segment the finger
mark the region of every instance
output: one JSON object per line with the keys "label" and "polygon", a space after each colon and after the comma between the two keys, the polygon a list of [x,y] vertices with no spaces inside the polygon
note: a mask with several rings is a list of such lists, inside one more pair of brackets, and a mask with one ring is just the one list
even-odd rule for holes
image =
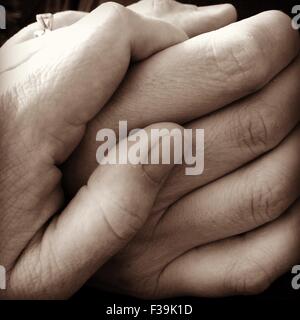
{"label": "finger", "polygon": [[[300,97],[300,84],[299,80],[300,68],[300,57],[281,73],[278,77],[262,90],[256,94],[246,98],[222,110],[187,125],[186,127],[193,129],[200,128],[205,130],[205,168],[202,175],[194,176],[188,176],[185,174],[186,166],[179,166],[175,167],[160,195],[160,206],[167,207],[172,203],[190,192],[233,171],[252,160],[274,148],[291,132],[300,121],[299,103]],[[193,142],[196,141],[194,136]]]}
{"label": "finger", "polygon": [[244,235],[235,237],[208,245],[191,251],[171,264],[161,275],[157,292],[164,296],[182,295],[205,296],[219,296],[249,294],[256,294],[260,293],[269,287],[272,282],[289,270],[300,261],[300,236],[299,232],[300,220],[300,200],[283,216],[274,222]]}
{"label": "finger", "polygon": [[[62,213],[51,221],[50,226],[38,234],[20,258],[10,277],[10,285],[8,290],[12,290],[12,295],[17,295],[20,289],[18,279],[28,264],[38,266],[30,275],[22,274],[22,278],[37,285],[31,287],[30,298],[38,297],[49,298],[64,298],[69,296],[81,287],[93,273],[128,242],[143,225],[151,211],[158,192],[172,168],[177,156],[182,156],[176,154],[170,164],[166,164],[106,165],[99,166],[90,178],[87,185],[80,190],[76,196]],[[159,124],[146,128],[143,135],[139,135],[140,154],[148,157],[155,148],[161,148],[164,143],[164,139],[170,139],[170,153],[174,154],[174,142],[177,134],[182,138],[182,128],[174,124]],[[165,128],[171,133],[155,140],[150,133],[153,128]],[[113,160],[114,153],[119,151],[117,147],[109,152],[109,157]],[[133,143],[132,139],[127,141],[129,148]],[[32,279],[39,279],[44,280],[36,282]]]}
{"label": "finger", "polygon": [[237,15],[235,8],[232,5],[228,4],[215,5],[202,7],[198,7],[194,5],[184,4],[171,0],[143,0],[127,7],[140,14],[150,17],[154,17],[171,23],[177,27],[185,31],[188,36],[192,37],[200,34],[218,29],[236,21]]}
{"label": "finger", "polygon": [[[289,64],[297,55],[299,51],[299,35],[291,27],[290,18],[282,13],[275,11],[261,13],[253,17],[230,25],[219,30],[196,37],[166,50],[155,56],[145,63],[141,64],[134,68],[112,102],[108,106],[104,114],[99,115],[98,125],[109,121],[109,125],[113,126],[109,118],[131,119],[134,124],[142,124],[143,121],[150,122],[157,118],[173,119],[181,123],[193,120],[232,102],[262,87]],[[133,88],[143,88],[143,93],[136,97]],[[144,114],[142,122],[136,109]],[[284,42],[288,45],[283,47],[277,45]],[[184,112],[181,110],[184,105]]]}
{"label": "finger", "polygon": [[[236,21],[236,13],[235,8],[231,5],[220,5],[204,7],[198,7],[190,5],[185,5],[172,1],[157,1],[157,5],[153,5],[153,2],[147,0],[138,2],[128,7],[133,11],[151,17],[155,17],[161,20],[172,24],[182,30],[190,36],[193,36],[219,28]],[[34,39],[34,35],[36,31],[40,30],[38,23],[33,23],[20,31],[14,36],[6,42],[2,49],[5,49],[18,44],[22,44],[22,47],[17,49],[13,56],[9,55],[6,62],[3,57],[1,64],[6,68],[0,67],[0,73],[10,69],[14,66],[25,60],[33,54],[44,45],[46,37]],[[87,15],[87,12],[73,11],[65,11],[54,14],[53,21],[53,31],[72,25]],[[22,57],[19,57],[18,52],[22,52]],[[24,51],[28,52],[24,58]]]}
{"label": "finger", "polygon": [[[39,132],[45,132],[44,136],[52,137],[51,141],[43,142],[48,144],[51,156],[57,164],[63,162],[82,138],[86,123],[98,113],[119,85],[127,71],[128,66],[131,60],[138,61],[146,58],[156,52],[186,39],[186,34],[167,23],[139,16],[128,9],[116,4],[104,4],[82,19],[68,28],[58,30],[56,35],[50,34],[43,36],[50,42],[21,65],[2,75],[4,92],[8,86],[14,87],[16,78],[21,83],[27,83],[29,78],[34,82],[27,86],[21,86],[18,93],[18,100],[23,105],[19,107],[24,109],[23,103],[29,99],[34,100],[29,111],[31,116],[36,112],[38,119],[34,123],[40,123],[43,128],[34,128]],[[30,88],[35,87],[34,95]]]}
{"label": "finger", "polygon": [[[52,30],[55,30],[72,25],[73,24],[85,16],[88,13],[77,11],[63,11],[65,12],[60,12],[53,15],[53,26]],[[36,31],[40,30],[39,24],[38,23],[34,23],[29,25],[21,30],[7,41],[3,46],[2,48],[19,44],[29,40],[32,40]]]}
{"label": "finger", "polygon": [[[113,27],[116,20],[121,24],[123,28],[125,27],[128,34],[127,40],[131,47],[131,57],[135,60],[142,60],[161,50],[187,39],[186,33],[168,23],[154,19],[141,16],[126,8],[116,3],[109,3],[102,5],[84,18],[86,19],[81,19],[78,23],[79,26],[84,26],[89,28],[96,27],[104,27],[101,21],[99,25],[99,18],[107,19],[109,23],[106,28]],[[119,29],[112,29],[112,36],[116,35],[113,32],[125,31],[119,27]]]}
{"label": "finger", "polygon": [[[199,7],[178,3],[175,1],[157,1],[158,6],[153,6],[152,1],[140,1],[127,7],[134,12],[153,18],[155,17],[164,21],[169,22],[181,29],[191,37],[203,33],[217,29],[236,21],[237,14],[235,9],[232,5],[226,4],[203,7]],[[80,20],[88,14],[87,12],[77,11],[70,11],[61,12],[53,14],[53,30],[69,26]],[[3,48],[21,43],[33,39],[36,31],[40,30],[39,23],[32,23],[21,30],[7,41],[3,46]]]}
{"label": "finger", "polygon": [[230,4],[220,4],[222,5],[207,6],[203,7],[199,7],[194,14],[189,20],[188,17],[184,17],[179,25],[183,25],[183,28],[190,37],[196,36],[200,34],[208,32],[219,29],[232,23],[237,20],[237,13],[235,8]]}
{"label": "finger", "polygon": [[[159,239],[168,235],[169,241],[179,250],[183,250],[210,242],[246,232],[274,220],[289,208],[294,201],[300,196],[300,125],[280,146],[261,158],[227,176],[191,193],[173,205],[168,212],[164,215],[156,229],[155,238]],[[177,231],[175,235],[173,230]]]}
{"label": "finger", "polygon": [[[105,109],[90,123],[84,139],[80,147],[71,159],[69,171],[73,172],[80,168],[82,175],[80,180],[71,182],[76,189],[85,181],[96,164],[91,154],[95,154],[96,144],[92,142],[99,128],[109,128],[118,131],[118,119],[129,119],[129,129],[141,127],[160,119],[182,123],[196,119],[241,97],[262,86],[282,69],[284,69],[297,54],[299,45],[299,35],[291,28],[290,19],[281,13],[271,11],[261,14],[211,33],[196,37],[158,54],[132,69],[127,75],[127,79],[107,105]],[[287,43],[287,46],[278,46],[278,43]],[[139,94],[135,94],[139,88]]]}

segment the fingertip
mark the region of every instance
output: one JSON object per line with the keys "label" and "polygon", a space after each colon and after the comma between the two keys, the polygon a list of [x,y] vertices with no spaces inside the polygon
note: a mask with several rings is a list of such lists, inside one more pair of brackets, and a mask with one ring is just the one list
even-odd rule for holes
{"label": "fingertip", "polygon": [[233,22],[237,21],[238,17],[238,13],[237,10],[234,5],[230,4],[231,3],[227,3],[222,5],[220,6],[222,6],[225,13],[227,13],[227,15],[230,21]]}
{"label": "fingertip", "polygon": [[[175,123],[160,123],[147,127],[146,129],[149,133],[151,137],[151,144],[149,148],[149,159],[152,159],[153,154],[159,154],[159,158],[155,163],[143,164],[143,170],[148,177],[157,185],[161,185],[161,183],[165,181],[168,176],[176,163],[182,161],[182,152],[183,148],[177,148],[179,143],[183,143],[183,127]],[[161,134],[158,138],[157,136],[152,140],[153,129],[156,130],[160,130]],[[169,162],[164,158],[164,155],[167,155]]]}
{"label": "fingertip", "polygon": [[[228,24],[237,21],[238,16],[236,8],[231,4],[229,3],[225,3],[227,4],[222,4],[204,7],[202,7],[204,9],[208,11],[210,11],[211,15],[215,17],[215,19],[221,19],[227,23],[225,24]],[[201,8],[201,7],[199,8],[200,10]]]}

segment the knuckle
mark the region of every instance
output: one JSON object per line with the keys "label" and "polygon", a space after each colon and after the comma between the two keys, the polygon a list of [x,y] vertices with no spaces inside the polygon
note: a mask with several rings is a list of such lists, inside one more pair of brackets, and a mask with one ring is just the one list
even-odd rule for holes
{"label": "knuckle", "polygon": [[271,210],[271,206],[272,200],[271,201],[272,196],[272,192],[268,186],[265,185],[267,184],[263,184],[258,187],[256,185],[255,188],[251,193],[250,196],[250,208],[251,216],[254,222],[259,225],[268,221],[272,220]]}
{"label": "knuckle", "polygon": [[150,0],[153,10],[156,13],[164,13],[168,10],[174,6],[175,2],[172,0]]}
{"label": "knuckle", "polygon": [[[166,130],[165,133],[158,137],[157,141],[151,139],[151,143],[153,143],[153,147],[149,149],[151,154],[154,150],[152,149],[157,149],[162,150],[163,148],[167,148],[163,150],[167,151],[169,158],[163,160],[163,156],[159,150],[159,157],[160,157],[158,165],[169,164],[175,164],[178,160],[182,159],[182,148],[176,149],[176,145],[177,145],[179,141],[183,142],[183,127],[177,124],[173,123],[163,123],[153,127],[154,128],[158,128],[162,130]],[[154,171],[152,165],[148,166],[147,164],[146,166],[142,165],[143,176],[146,181],[146,185],[156,188],[159,187],[166,176],[168,172],[165,168],[164,170],[164,174],[154,168]],[[167,162],[163,161],[167,160]]]}
{"label": "knuckle", "polygon": [[123,14],[124,10],[125,12],[125,7],[117,2],[109,1],[110,2],[106,2],[99,7],[103,9],[101,10],[106,10],[107,12],[113,14],[111,15],[116,15]]}
{"label": "knuckle", "polygon": [[107,227],[116,240],[121,242],[126,241],[139,231],[138,230],[143,226],[144,220],[142,216],[138,214],[140,212],[139,205],[128,201],[121,201],[121,199],[117,199],[109,194],[106,197],[103,193],[105,199],[110,199],[109,202],[102,203],[102,201],[98,199],[96,195],[94,195],[88,187],[82,187],[81,192],[90,194],[95,196],[93,200],[97,205],[97,209],[101,215]]}
{"label": "knuckle", "polygon": [[281,188],[271,188],[270,183],[263,181],[257,177],[256,181],[257,181],[250,192],[250,202],[249,204],[251,216],[253,220],[256,225],[261,225],[274,220],[279,217],[284,209],[284,203],[283,194]]}
{"label": "knuckle", "polygon": [[[137,15],[132,11],[120,4],[115,2],[106,2],[102,4],[92,12],[99,15],[99,19],[94,23],[96,24],[95,28],[91,28],[89,29],[92,36],[92,39],[102,33],[103,33],[103,27],[109,31],[110,39],[113,46],[115,41],[125,44],[127,43],[132,35],[132,26],[136,21]],[[89,38],[91,34],[87,33],[87,37]]]}
{"label": "knuckle", "polygon": [[285,123],[282,119],[282,113],[277,111],[281,110],[285,110],[285,106],[281,105],[281,103],[277,101],[269,101],[266,97],[262,96],[256,100],[254,107],[251,110],[252,117],[256,117],[256,121],[261,128],[264,133],[264,144],[267,149],[271,149],[278,145],[281,141],[284,136],[285,130]]}
{"label": "knuckle", "polygon": [[263,115],[261,111],[246,105],[242,109],[237,110],[235,123],[232,128],[233,134],[238,143],[239,148],[248,150],[252,155],[257,156],[266,151],[270,149],[274,144],[276,140],[277,134],[276,126],[273,125],[273,121]]}
{"label": "knuckle", "polygon": [[241,80],[245,84],[246,88],[249,92],[255,91],[263,86],[268,80],[270,72],[270,64],[265,53],[264,48],[264,44],[261,35],[257,32],[256,28],[254,28],[245,32],[235,39],[236,43],[232,46],[231,55],[232,62],[235,67],[233,68],[234,72],[233,74],[239,81]]}
{"label": "knuckle", "polygon": [[221,75],[230,81],[233,86],[239,88],[243,86],[245,91],[250,93],[259,89],[268,81],[271,73],[271,64],[265,48],[266,37],[257,26],[253,25],[251,28],[245,29],[236,34],[234,38],[232,38],[232,33],[224,34],[217,31],[211,40],[213,59]]}
{"label": "knuckle", "polygon": [[105,13],[107,21],[111,23],[115,27],[120,25],[121,22],[121,24],[126,20],[129,10],[127,9],[122,5],[115,2],[106,2],[99,7],[99,10],[101,10],[101,12]]}
{"label": "knuckle", "polygon": [[[123,224],[121,221],[115,221],[108,216],[110,215],[104,214],[104,216],[106,221],[108,225],[112,232],[119,241],[123,242],[123,241],[127,242],[131,237],[137,233],[143,224],[144,222],[140,216],[133,210],[129,210],[129,209],[115,202],[114,206],[118,209],[120,214],[124,217],[124,219]],[[124,222],[125,220],[126,222],[125,224]]]}
{"label": "knuckle", "polygon": [[145,10],[148,16],[153,17],[160,18],[158,19],[168,20],[173,13],[174,15],[174,9],[176,9],[176,5],[177,3],[173,0],[144,0]]}
{"label": "knuckle", "polygon": [[253,259],[247,258],[243,262],[239,261],[235,262],[231,268],[225,281],[225,287],[235,294],[240,295],[256,295],[261,293],[265,291],[269,287],[272,282],[270,273],[267,269],[262,266],[262,264]]}

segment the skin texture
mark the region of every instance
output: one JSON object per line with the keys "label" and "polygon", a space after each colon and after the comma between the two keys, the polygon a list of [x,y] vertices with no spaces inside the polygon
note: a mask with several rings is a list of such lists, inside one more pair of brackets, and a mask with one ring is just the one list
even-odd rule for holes
{"label": "skin texture", "polygon": [[[295,129],[300,118],[297,108],[299,62],[292,62],[299,52],[298,36],[290,28],[290,20],[279,12],[268,12],[211,34],[198,37],[164,51],[133,67],[118,91],[95,120],[89,123],[88,130],[80,147],[64,167],[66,191],[72,194],[84,183],[95,167],[95,132],[102,127],[115,127],[119,119],[129,119],[131,127],[142,127],[163,118],[181,123],[188,127],[204,127],[211,142],[206,155],[206,169],[203,176],[191,179],[182,175],[183,168],[175,168],[156,200],[156,195],[161,185],[151,190],[140,175],[134,176],[130,168],[122,174],[118,169],[98,168],[91,178],[92,183],[86,198],[80,193],[72,204],[48,226],[44,223],[59,210],[58,200],[49,197],[45,185],[57,188],[58,182],[47,181],[43,184],[44,163],[54,165],[47,156],[58,165],[64,162],[84,134],[84,123],[93,118],[109,98],[99,89],[118,86],[112,78],[114,85],[96,82],[95,86],[82,86],[102,68],[96,51],[85,51],[80,57],[89,56],[80,72],[71,68],[58,70],[72,79],[79,73],[78,81],[69,88],[69,95],[61,95],[54,90],[39,90],[36,100],[27,98],[22,91],[18,112],[9,116],[27,125],[20,149],[26,147],[26,152],[14,154],[15,147],[7,148],[15,138],[8,129],[6,149],[7,165],[14,158],[20,159],[34,147],[41,146],[42,156],[33,164],[28,160],[25,166],[16,165],[4,166],[3,172],[7,172],[5,185],[10,185],[16,171],[29,178],[15,183],[15,190],[28,190],[21,199],[11,198],[6,210],[14,219],[11,228],[1,233],[1,243],[6,242],[3,233],[14,247],[27,248],[20,258],[13,260],[7,246],[1,247],[12,267],[9,296],[67,297],[71,294],[112,255],[127,242],[116,237],[116,232],[128,241],[152,210],[151,216],[137,236],[97,274],[93,284],[117,291],[150,298],[185,294],[200,295],[222,295],[240,293],[254,293],[263,289],[299,258],[299,236],[296,228],[299,222],[299,129]],[[51,51],[43,40],[23,42],[28,34],[26,30],[13,39],[15,45],[19,44],[25,57],[34,54],[27,68],[38,65],[40,51]],[[131,53],[138,61],[165,47],[158,38],[150,48],[137,46]],[[9,69],[3,75],[7,84],[2,93],[10,89],[11,95],[3,95],[5,111],[9,113],[7,99],[16,99],[13,84],[16,77]],[[180,14],[181,27],[190,36],[207,31],[201,23],[193,33]],[[52,36],[70,40],[70,30],[77,31],[74,27],[59,30]],[[32,118],[33,112],[24,112],[42,105],[46,117]],[[141,214],[136,224],[123,219],[133,210]],[[128,205],[114,206],[115,202],[106,200],[116,193],[116,204],[125,197],[130,200]],[[223,25],[229,23],[235,15],[225,7]],[[118,176],[124,177],[125,195],[114,183]],[[181,30],[177,38],[165,43],[166,47],[186,39]],[[136,198],[147,204],[142,208],[128,207]],[[101,195],[106,207],[99,208],[93,192]],[[26,292],[26,285],[38,278],[32,292]],[[91,39],[94,46],[97,35],[93,33],[85,41],[86,49]],[[31,274],[27,268],[38,260],[38,269]],[[49,144],[35,140],[48,135],[52,138]],[[22,207],[29,214],[23,215],[16,209],[11,211],[11,202],[15,208]],[[98,216],[113,220],[113,230]],[[279,84],[286,86],[287,94],[278,94]],[[106,40],[115,39],[108,31],[109,37],[99,40],[102,49]],[[236,103],[231,103],[262,88],[262,90]],[[235,236],[265,224],[265,226],[241,236]],[[47,197],[45,214],[38,214]],[[49,69],[38,68],[42,75],[49,75]],[[283,48],[273,45],[284,40],[287,45]],[[182,82],[186,85],[187,96],[182,96]],[[235,201],[237,192],[241,192],[241,204]],[[129,16],[118,7],[118,22],[121,15]],[[61,102],[53,115],[54,105],[51,101]],[[136,90],[138,83],[145,90],[142,94]],[[271,192],[269,187],[280,183],[277,190]],[[133,199],[131,195],[140,189],[142,193]],[[252,60],[257,61],[257,68],[249,67]],[[38,102],[42,99],[51,102],[47,106]],[[104,20],[95,15],[95,25]],[[281,105],[288,106],[283,118]],[[5,189],[3,200],[9,194],[16,194]],[[151,194],[150,199],[142,201],[145,194]],[[81,248],[77,258],[71,253]],[[175,9],[172,22],[177,25]],[[246,42],[249,52],[241,50]],[[31,208],[24,208],[24,198]],[[81,103],[92,102],[83,109]],[[108,230],[101,235],[103,224]],[[166,68],[164,73],[158,73],[162,66]],[[27,173],[33,167],[34,177]],[[40,199],[42,203],[36,204],[32,199]],[[194,17],[196,8],[189,7]],[[232,33],[238,35],[232,43]],[[178,79],[179,86],[174,83],[171,79]],[[84,165],[86,171],[76,171]],[[274,223],[266,224],[281,215]],[[29,80],[24,75],[19,81]],[[112,186],[107,196],[107,185]],[[209,115],[228,104],[226,108]],[[142,120],[137,109],[145,116]],[[157,86],[154,81],[160,74]],[[174,3],[169,1],[170,11]],[[35,133],[27,129],[35,127]],[[79,280],[78,273],[84,275]]]}
{"label": "skin texture", "polygon": [[[295,60],[299,50],[298,34],[291,29],[289,18],[280,12],[270,11],[214,32],[197,37],[155,55],[145,62],[133,67],[118,91],[102,111],[89,125],[84,139],[64,168],[66,189],[72,194],[85,180],[96,165],[94,155],[98,146],[95,140],[96,132],[103,127],[117,129],[119,119],[129,119],[130,128],[142,127],[149,123],[164,120],[179,122],[189,128],[204,128],[206,133],[205,170],[203,175],[194,177],[184,175],[184,167],[175,167],[158,197],[152,214],[143,228],[131,243],[98,272],[91,284],[110,290],[147,298],[157,298],[181,295],[214,296],[220,295],[257,293],[267,288],[271,282],[299,261],[299,236],[294,227],[291,236],[284,238],[286,228],[299,220],[299,205],[296,201],[299,196],[299,129],[295,129],[299,121],[299,84],[300,60]],[[260,238],[261,232],[268,235],[264,244]],[[276,44],[283,41],[288,45],[283,48]],[[268,251],[268,259],[261,256]],[[215,109],[227,107],[211,114]],[[202,268],[202,257],[206,258]],[[287,257],[282,263],[281,256]],[[258,228],[263,231],[250,231]]]}
{"label": "skin texture", "polygon": [[[96,169],[87,183],[68,204],[64,202],[63,190],[60,181],[62,174],[58,167],[67,159],[83,137],[86,125],[101,109],[114,92],[123,78],[131,61],[139,61],[163,49],[186,39],[186,33],[166,22],[143,17],[117,4],[105,4],[71,26],[37,39],[7,45],[1,49],[1,85],[0,89],[1,103],[1,180],[0,251],[1,263],[7,270],[7,290],[1,292],[1,298],[7,299],[14,298],[67,298],[79,289],[102,265],[131,239],[143,224],[151,211],[158,193],[173,165],[151,165],[101,166]],[[164,123],[155,126],[166,128],[181,128],[177,125]],[[142,140],[143,150],[150,152],[148,144]],[[85,34],[78,39],[78,31],[85,29]],[[97,76],[97,83],[87,86]]]}

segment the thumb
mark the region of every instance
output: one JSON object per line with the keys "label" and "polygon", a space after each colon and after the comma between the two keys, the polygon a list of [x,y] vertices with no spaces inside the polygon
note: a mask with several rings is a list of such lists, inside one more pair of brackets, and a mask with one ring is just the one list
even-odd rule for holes
{"label": "thumb", "polygon": [[[51,298],[65,298],[71,295],[77,290],[112,256],[125,246],[143,225],[151,212],[158,193],[161,187],[174,165],[170,164],[133,164],[117,165],[100,165],[91,176],[86,186],[81,189],[63,212],[53,220],[42,236],[42,245],[35,249],[37,252],[36,257],[43,266],[40,270],[51,270],[52,278],[42,284],[48,287],[47,292],[51,292]],[[144,135],[137,133],[139,137],[140,154],[148,154],[154,151],[161,150],[168,138],[170,153],[175,158],[170,161],[178,164],[176,158],[183,155],[175,155],[174,140],[182,137],[181,127],[171,124],[151,125],[143,131]],[[163,128],[168,132],[154,142],[149,130]],[[40,297],[43,288],[39,288],[34,295]],[[115,153],[118,148],[116,147],[109,152],[108,158]],[[128,150],[132,145],[132,138],[128,138]],[[37,279],[42,276],[45,280],[45,275],[37,275]],[[32,253],[32,248],[28,248],[28,252]]]}

